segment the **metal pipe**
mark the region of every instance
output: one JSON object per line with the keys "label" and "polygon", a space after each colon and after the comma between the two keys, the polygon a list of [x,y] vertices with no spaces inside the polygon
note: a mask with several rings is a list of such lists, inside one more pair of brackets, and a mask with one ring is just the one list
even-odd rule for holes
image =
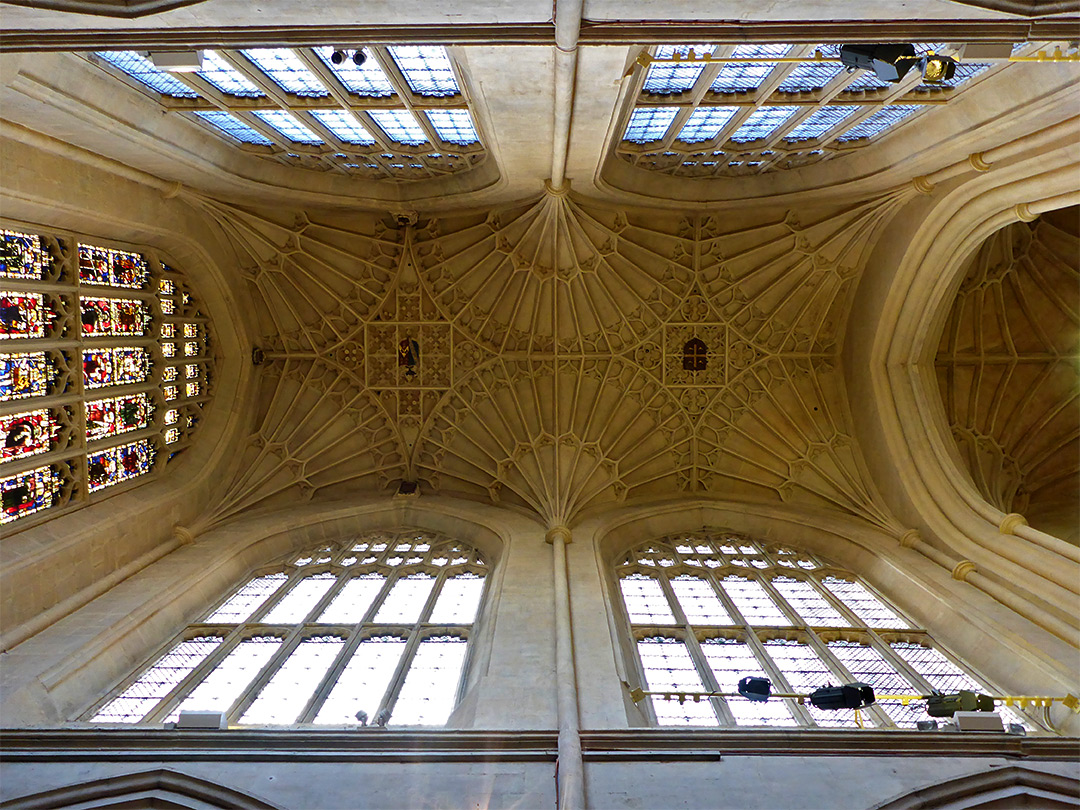
{"label": "metal pipe", "polygon": [[556,0],[554,14],[555,41],[554,62],[554,104],[552,162],[550,189],[560,191],[564,185],[576,78],[578,41],[580,33],[583,4],[583,0]]}
{"label": "metal pipe", "polygon": [[545,538],[553,547],[554,600],[556,627],[556,681],[559,730],[558,745],[558,810],[585,810],[583,767],[577,695],[576,672],[572,639],[570,603],[565,547],[571,540],[571,531],[563,525],[550,530]]}

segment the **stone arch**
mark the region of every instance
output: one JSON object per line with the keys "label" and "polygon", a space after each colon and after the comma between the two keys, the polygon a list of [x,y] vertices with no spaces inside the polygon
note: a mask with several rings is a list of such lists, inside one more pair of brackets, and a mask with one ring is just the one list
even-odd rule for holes
{"label": "stone arch", "polygon": [[8,810],[56,810],[76,806],[83,808],[109,808],[130,807],[133,803],[171,810],[279,810],[279,806],[243,792],[186,774],[162,768],[154,770],[115,776],[63,787],[5,801],[0,806]]}
{"label": "stone arch", "polygon": [[977,808],[985,810],[1019,810],[1026,808],[1045,810],[1080,807],[1077,797],[1080,793],[1080,781],[1074,778],[1021,766],[1008,766],[948,780],[917,789],[873,806],[871,810],[970,810]]}

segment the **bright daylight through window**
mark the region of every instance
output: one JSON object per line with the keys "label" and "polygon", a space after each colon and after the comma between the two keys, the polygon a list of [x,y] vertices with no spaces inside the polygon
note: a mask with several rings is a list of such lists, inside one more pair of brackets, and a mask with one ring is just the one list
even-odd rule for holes
{"label": "bright daylight through window", "polygon": [[[638,659],[643,689],[655,692],[736,692],[739,681],[747,675],[770,679],[776,692],[806,694],[825,686],[861,682],[883,695],[949,693],[964,690],[988,693],[985,685],[940,651],[928,636],[855,577],[809,554],[725,533],[674,536],[640,545],[626,554],[615,568]],[[792,698],[755,701],[743,696],[677,700],[656,696],[640,704],[660,726],[788,726],[857,727],[855,712],[826,710]],[[863,727],[914,729],[919,720],[929,720],[924,703],[883,698],[860,714]],[[1003,719],[1033,728],[1032,722],[1000,706]]]}
{"label": "bright daylight through window", "polygon": [[245,151],[294,166],[367,178],[400,181],[421,180],[467,171],[480,165],[487,157],[460,73],[444,46],[363,46],[354,50],[360,57],[335,60],[332,46],[202,51],[202,68],[195,72],[167,72],[156,67],[147,53],[103,50],[92,57],[97,64],[151,93],[167,111],[186,116]]}
{"label": "bright daylight through window", "polygon": [[189,445],[208,398],[212,362],[209,355],[208,324],[181,273],[152,252],[103,246],[69,233],[37,234],[22,229],[2,231],[0,263],[0,432],[3,442],[0,478],[3,524],[44,517],[93,499],[96,493],[141,481]]}
{"label": "bright daylight through window", "polygon": [[225,712],[231,723],[243,725],[352,725],[436,726],[446,724],[458,700],[473,625],[481,605],[487,568],[484,558],[467,544],[417,531],[376,532],[290,556],[288,562],[259,571],[165,649],[150,665],[120,686],[116,693],[87,715],[89,721],[105,723],[154,723],[175,721],[184,710]]}
{"label": "bright daylight through window", "polygon": [[[913,69],[898,83],[884,82],[867,69],[848,73],[840,62],[838,44],[688,44],[649,47],[633,75],[634,86],[621,123],[622,138],[615,146],[616,157],[639,168],[686,177],[738,176],[799,167],[848,153],[883,136],[922,113],[949,102],[973,84],[1007,67],[1007,62],[961,62],[952,77],[942,82],[929,82]],[[920,54],[949,48],[943,43],[922,43],[915,46]],[[1018,47],[1019,54],[1039,46],[1031,42]],[[679,62],[707,56],[717,61]]]}

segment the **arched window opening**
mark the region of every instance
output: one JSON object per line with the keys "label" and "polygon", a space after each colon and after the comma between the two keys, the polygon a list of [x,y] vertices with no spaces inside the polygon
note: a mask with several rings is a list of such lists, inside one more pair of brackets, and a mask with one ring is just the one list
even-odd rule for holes
{"label": "arched window opening", "polygon": [[[870,684],[879,695],[926,694],[933,690],[952,692],[965,689],[991,694],[992,690],[941,652],[926,633],[852,575],[815,556],[774,544],[767,545],[735,534],[705,532],[670,536],[631,548],[616,564],[616,575],[637,656],[642,686],[649,691],[735,693],[739,679],[749,675],[771,679],[774,691],[805,694],[824,686],[858,681]],[[853,713],[823,710],[791,698],[757,702],[740,697],[669,700],[654,697],[642,707],[658,725],[682,726],[814,726],[826,728],[858,727]],[[881,699],[862,715],[865,727],[914,729],[918,720],[929,719],[923,703]],[[999,706],[1003,719],[1035,729],[1033,722]]]}
{"label": "arched window opening", "polygon": [[289,556],[288,561],[258,572],[170,644],[167,650],[84,717],[99,723],[154,723],[175,721],[182,710],[224,711],[233,725],[358,725],[385,717],[391,725],[444,726],[456,706],[465,669],[471,631],[483,599],[488,564],[472,547],[439,535],[405,530],[371,533]]}
{"label": "arched window opening", "polygon": [[91,244],[76,235],[53,232],[46,235],[2,229],[0,247],[0,438],[4,447],[0,461],[1,524],[26,524],[93,500],[97,493],[153,474],[189,445],[209,397],[212,368],[207,319],[202,313],[182,274],[149,250],[140,252]]}

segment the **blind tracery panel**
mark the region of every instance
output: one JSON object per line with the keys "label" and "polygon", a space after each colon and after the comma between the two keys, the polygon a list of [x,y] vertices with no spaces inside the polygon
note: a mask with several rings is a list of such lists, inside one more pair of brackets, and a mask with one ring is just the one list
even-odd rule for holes
{"label": "blind tracery panel", "polygon": [[[644,686],[648,691],[735,692],[739,678],[750,675],[770,678],[774,692],[809,693],[822,686],[862,681],[873,686],[878,694],[928,694],[932,689],[991,691],[938,650],[926,634],[849,573],[841,571],[812,555],[726,533],[698,533],[672,536],[635,547],[620,559],[615,568]],[[643,705],[659,725],[857,727],[852,712],[825,711],[789,698],[757,702],[735,697],[670,700],[655,698]],[[864,727],[913,728],[918,720],[928,719],[923,703],[882,700],[862,715]],[[999,706],[1006,722],[1032,723]]]}
{"label": "blind tracery panel", "polygon": [[294,555],[285,563],[254,575],[169,646],[168,650],[85,717],[95,723],[153,723],[176,720],[181,710],[227,711],[230,723],[358,725],[357,713],[363,711],[372,723],[386,709],[393,725],[445,725],[457,701],[470,635],[482,602],[487,566],[480,553],[466,545],[441,536],[414,531],[372,533]]}
{"label": "blind tracery panel", "polygon": [[141,252],[93,244],[74,234],[54,232],[42,235],[21,229],[0,230],[0,436],[4,443],[0,462],[1,522],[27,525],[33,516],[45,517],[86,502],[93,494],[151,474],[189,445],[210,394],[211,361],[207,318],[202,314],[182,275],[150,250]]}

